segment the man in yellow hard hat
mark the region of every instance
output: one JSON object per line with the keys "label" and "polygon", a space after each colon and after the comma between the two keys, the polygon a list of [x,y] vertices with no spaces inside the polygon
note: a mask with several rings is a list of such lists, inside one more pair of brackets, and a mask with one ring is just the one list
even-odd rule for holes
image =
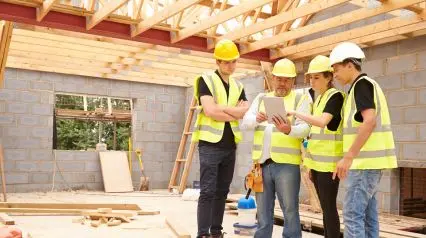
{"label": "man in yellow hard hat", "polygon": [[256,238],[270,238],[272,235],[274,220],[273,215],[276,194],[284,215],[284,221],[283,237],[289,237],[294,238],[301,237],[301,232],[299,210],[300,173],[301,155],[301,146],[303,138],[308,137],[310,126],[303,121],[292,117],[281,118],[280,116],[272,116],[273,123],[268,123],[264,102],[267,97],[281,97],[286,109],[296,110],[302,113],[310,113],[310,104],[307,96],[294,92],[293,87],[295,82],[296,70],[294,63],[287,59],[280,59],[274,66],[272,73],[272,84],[274,91],[266,94],[262,93],[255,98],[249,110],[244,117],[241,129],[254,129],[254,137],[252,153],[252,159],[254,163],[260,163],[262,168],[263,192],[256,192],[258,222],[259,226],[254,236]]}
{"label": "man in yellow hard hat", "polygon": [[349,93],[343,110],[343,157],[337,164],[333,177],[338,176],[341,180],[345,180],[347,190],[344,201],[343,210],[343,215],[345,227],[344,238],[350,238],[379,237],[379,226],[376,195],[383,170],[397,168],[397,161],[389,111],[385,95],[380,86],[377,82],[362,72],[362,62],[365,58],[365,54],[359,46],[351,42],[343,42],[335,47],[330,54],[330,64],[333,68],[336,80],[343,85],[350,85]]}
{"label": "man in yellow hard hat", "polygon": [[234,79],[230,76],[234,73],[239,53],[237,46],[231,40],[222,40],[217,43],[214,51],[214,55],[218,68],[216,71],[203,74],[196,78],[194,89],[194,96],[198,103],[203,108],[198,115],[192,140],[199,142],[200,175],[200,196],[198,202],[197,221],[198,219],[198,232],[197,237],[212,237],[216,238],[223,237],[222,230],[222,224],[225,206],[225,202],[233,176],[236,157],[236,145],[242,138],[238,120],[242,118],[248,109],[248,104],[242,84]]}

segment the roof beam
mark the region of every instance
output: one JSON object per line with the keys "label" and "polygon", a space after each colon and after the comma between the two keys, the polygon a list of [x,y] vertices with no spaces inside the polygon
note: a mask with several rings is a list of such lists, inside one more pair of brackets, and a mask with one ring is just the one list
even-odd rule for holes
{"label": "roof beam", "polygon": [[277,15],[264,20],[264,21],[250,26],[242,29],[236,30],[221,37],[218,40],[224,39],[237,40],[249,35],[251,35],[264,30],[269,29],[282,24],[310,14],[311,14],[342,4],[351,0],[325,0],[320,2],[311,3],[304,5],[299,8],[296,8],[289,11],[283,12]]}
{"label": "roof beam", "polygon": [[45,0],[44,2],[43,0],[42,6],[38,7],[36,12],[37,16],[37,18],[36,16],[37,21],[41,21],[47,14],[51,9],[57,0]]}
{"label": "roof beam", "polygon": [[398,9],[423,1],[421,0],[388,0],[381,6],[375,9],[370,9],[362,8],[331,18],[312,24],[299,28],[294,29],[289,32],[285,32],[272,37],[260,40],[253,43],[249,44],[241,50],[241,54],[252,52],[262,48],[266,48],[272,46],[282,43],[284,41],[289,41],[319,32],[332,28],[348,24],[356,21],[375,16]]}
{"label": "roof beam", "polygon": [[277,51],[273,51],[272,58],[284,57],[297,58],[305,57],[329,51],[337,44],[344,41],[351,41],[358,44],[369,45],[366,43],[385,38],[405,34],[426,28],[426,22],[417,15],[413,20],[407,20],[396,18],[386,20],[373,24],[347,31],[310,41],[306,42]]}
{"label": "roof beam", "polygon": [[3,86],[3,78],[5,70],[8,54],[10,44],[12,35],[13,27],[13,23],[11,22],[6,21],[6,22],[2,21],[3,24],[0,24],[1,28],[0,49],[0,88],[4,87]]}
{"label": "roof beam", "polygon": [[96,11],[94,15],[90,17],[87,18],[87,20],[86,29],[89,30],[96,26],[97,24],[101,22],[111,14],[122,6],[130,0],[114,0],[107,3],[103,7]]}
{"label": "roof beam", "polygon": [[[203,0],[203,1],[198,4],[201,5],[208,7],[211,7],[214,0]],[[264,12],[261,12],[259,16],[259,18],[263,18],[263,19],[267,18],[271,16],[272,15]],[[220,9],[221,7],[221,2],[216,2],[216,4],[212,6],[216,9]],[[229,4],[225,4],[225,10],[231,8],[231,7],[235,7],[236,5]],[[253,10],[248,12],[248,15],[253,16],[255,13],[255,11]],[[276,0],[279,1],[283,1],[281,0]]]}
{"label": "roof beam", "polygon": [[187,28],[182,30],[175,33],[172,33],[171,42],[174,43],[181,41],[193,35],[227,21],[228,20],[236,17],[254,9],[274,1],[275,0],[252,0],[250,1],[244,2],[237,6],[226,10],[221,12],[214,17],[210,18],[208,21],[204,21],[200,22],[193,27]]}
{"label": "roof beam", "polygon": [[175,3],[171,5],[166,7],[149,18],[144,20],[137,25],[136,26],[132,26],[132,29],[131,36],[134,37],[146,31],[151,28],[155,25],[163,21],[196,4],[197,4],[203,0],[183,0]]}

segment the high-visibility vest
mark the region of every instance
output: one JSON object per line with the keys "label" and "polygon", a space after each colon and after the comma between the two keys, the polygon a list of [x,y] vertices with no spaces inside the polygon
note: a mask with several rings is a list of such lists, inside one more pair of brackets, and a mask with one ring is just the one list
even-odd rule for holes
{"label": "high-visibility vest", "polygon": [[[271,158],[274,162],[279,163],[284,163],[300,165],[301,163],[301,147],[302,139],[289,136],[281,132],[273,125],[273,130],[271,140],[270,148]],[[263,147],[264,131],[269,122],[266,121],[259,124],[255,129],[254,135],[254,139],[252,151],[252,160],[258,160],[261,158]],[[285,108],[290,108],[296,110],[302,101],[302,94],[298,94],[291,90],[290,94],[283,98]],[[258,112],[265,112],[265,108],[263,100],[263,97],[273,97],[275,92],[271,92],[264,95],[259,98],[259,103]],[[294,115],[293,117],[288,117],[287,119],[293,126],[295,121]]]}
{"label": "high-visibility vest", "polygon": [[[337,161],[341,159],[343,155],[343,150],[342,119],[336,131],[331,131],[326,126],[322,128],[312,125],[310,132],[310,136],[305,157],[303,162],[305,166],[311,169],[322,172],[333,172],[335,169]],[[334,88],[330,88],[316,99],[313,106],[313,116],[320,117],[322,115],[327,103],[333,95],[340,93],[344,95],[343,93]],[[341,112],[342,108],[340,108]]]}
{"label": "high-visibility vest", "polygon": [[[395,153],[395,145],[391,125],[391,121],[387,103],[384,93],[376,81],[366,76],[362,77],[372,83],[374,90],[374,98],[376,117],[376,125],[371,135],[361,149],[359,153],[354,159],[350,169],[376,169],[397,168],[397,161]],[[355,118],[357,111],[354,94],[356,85],[359,81],[354,83],[354,84],[346,102],[344,108],[343,131],[343,151],[344,153],[348,152],[358,134],[358,129],[362,123],[356,121]]]}
{"label": "high-visibility vest", "polygon": [[[231,76],[229,79],[229,99],[224,86],[219,76],[215,72],[204,74],[196,78],[194,86],[194,95],[198,105],[202,104],[199,101],[199,93],[198,84],[199,80],[204,80],[204,81],[212,94],[216,104],[224,106],[236,106],[238,102],[243,89],[243,85],[235,80]],[[197,116],[194,133],[192,135],[192,141],[197,141],[201,140],[213,143],[219,142],[222,138],[225,125],[225,122],[215,120],[210,117],[206,116],[201,106],[199,106],[200,111]],[[236,144],[242,140],[242,134],[239,128],[239,122],[238,120],[229,122],[234,135]]]}

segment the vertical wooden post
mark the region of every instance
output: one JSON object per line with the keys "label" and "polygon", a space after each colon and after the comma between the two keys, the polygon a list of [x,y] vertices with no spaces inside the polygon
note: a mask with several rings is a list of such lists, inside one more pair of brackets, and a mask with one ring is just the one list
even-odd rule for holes
{"label": "vertical wooden post", "polygon": [[4,199],[4,202],[7,202],[6,191],[6,182],[5,178],[4,163],[4,154],[2,145],[0,143],[0,166],[2,182],[2,186]]}
{"label": "vertical wooden post", "polygon": [[13,23],[11,22],[4,21],[0,21],[0,32],[1,30],[0,39],[0,88],[2,88],[4,83],[4,76],[6,65],[7,57],[12,35],[13,27]]}

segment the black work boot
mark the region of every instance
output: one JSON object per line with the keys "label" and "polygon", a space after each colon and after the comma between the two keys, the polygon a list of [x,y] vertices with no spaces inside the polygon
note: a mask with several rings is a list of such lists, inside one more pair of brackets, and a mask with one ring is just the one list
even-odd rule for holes
{"label": "black work boot", "polygon": [[227,234],[224,232],[223,233],[217,234],[213,234],[209,237],[214,238],[222,238],[226,237],[223,235]]}

